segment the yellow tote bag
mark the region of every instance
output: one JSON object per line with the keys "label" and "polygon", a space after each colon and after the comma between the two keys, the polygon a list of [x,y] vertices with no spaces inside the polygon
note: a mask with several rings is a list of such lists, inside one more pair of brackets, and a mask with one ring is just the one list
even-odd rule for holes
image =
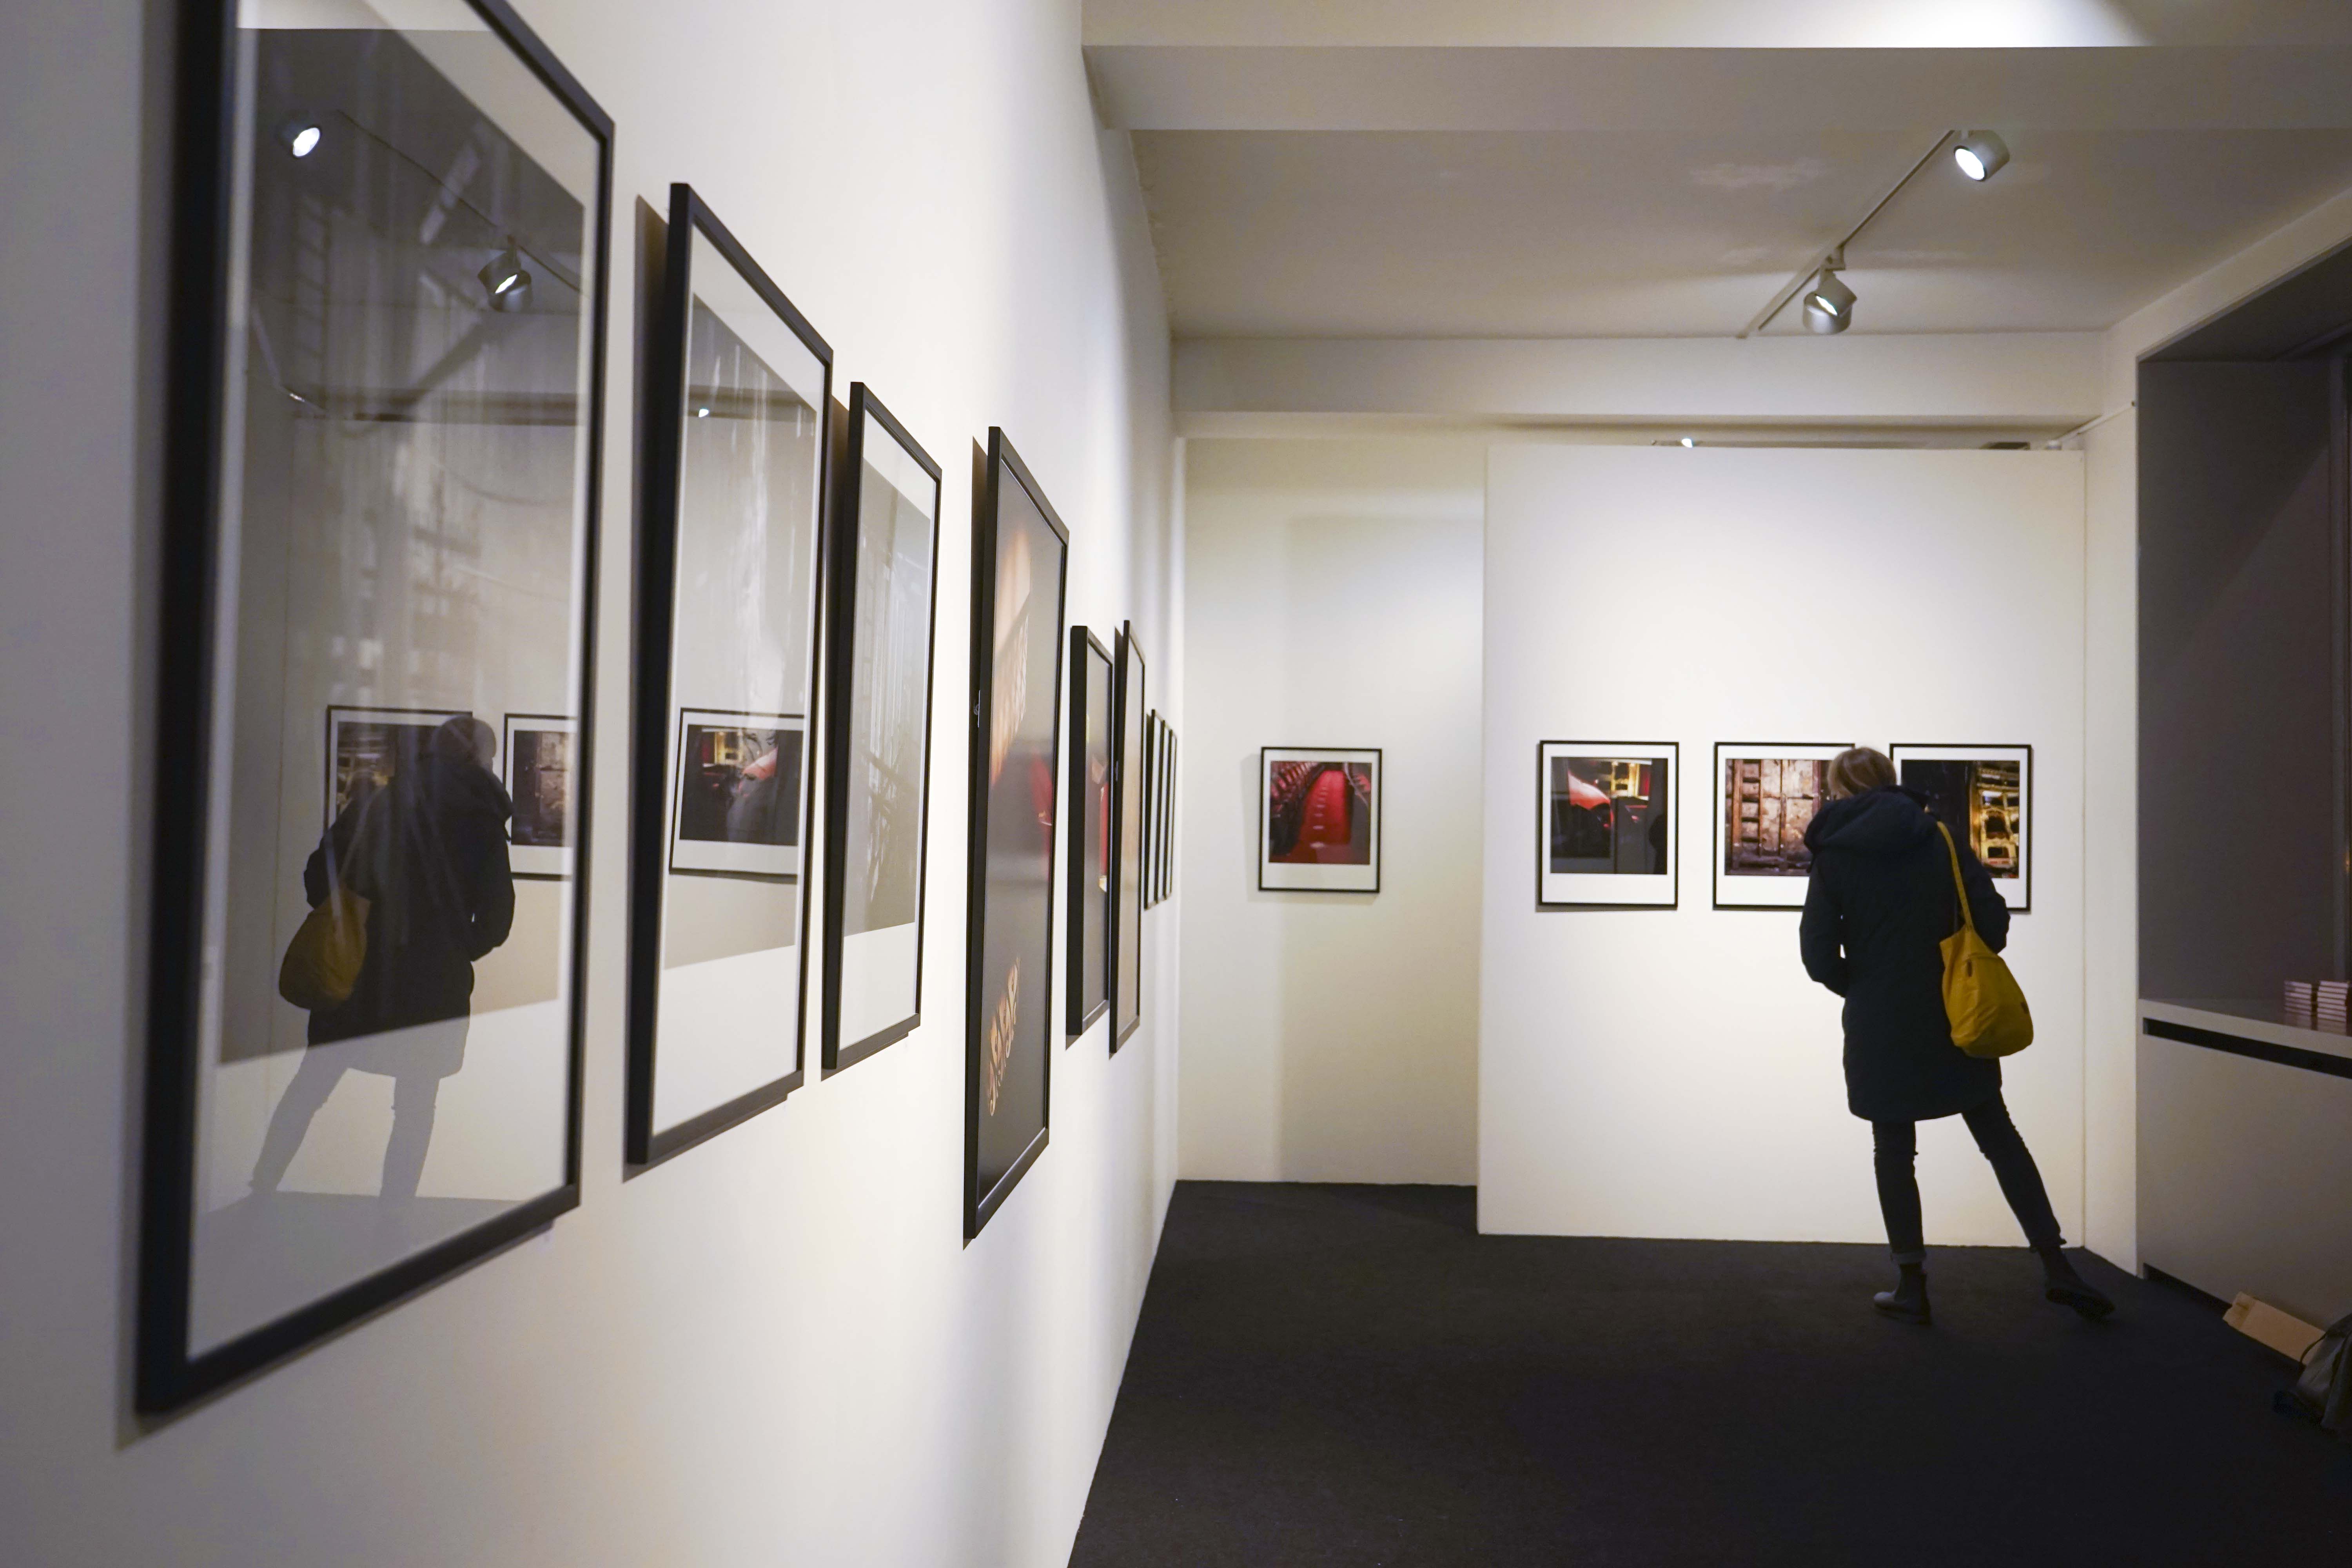
{"label": "yellow tote bag", "polygon": [[373,798],[362,806],[341,867],[329,859],[329,896],[310,910],[289,942],[281,963],[278,988],[282,998],[304,1011],[325,1011],[341,1005],[352,994],[366,955],[366,926],[371,900],[353,888],[349,879],[358,866],[367,863],[372,827],[382,830],[376,820],[386,807]]}
{"label": "yellow tote bag", "polygon": [[295,1006],[310,1012],[329,1010],[349,1000],[365,957],[368,900],[345,886],[336,885],[322,902],[310,910],[289,942],[282,960],[278,985],[280,994]]}
{"label": "yellow tote bag", "polygon": [[2033,1027],[2026,998],[2002,958],[1990,948],[1978,934],[1949,827],[1939,822],[1947,847],[1961,912],[1962,927],[1939,943],[1944,965],[1942,992],[1953,1042],[1965,1053],[1979,1058],[1997,1058],[2020,1052],[2032,1042]]}

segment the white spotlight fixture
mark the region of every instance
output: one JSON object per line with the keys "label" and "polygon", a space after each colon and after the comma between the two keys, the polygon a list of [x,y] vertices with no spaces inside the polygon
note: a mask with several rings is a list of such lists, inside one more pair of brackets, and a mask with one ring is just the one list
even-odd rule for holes
{"label": "white spotlight fixture", "polygon": [[1842,333],[1850,327],[1856,297],[1838,275],[1843,259],[1840,254],[1822,267],[1803,293],[1803,313],[1806,328],[1813,333],[1825,335]]}
{"label": "white spotlight fixture", "polygon": [[1685,436],[1679,439],[1679,446],[1685,449],[1694,448],[1696,445],[1695,437],[1688,436]]}
{"label": "white spotlight fixture", "polygon": [[322,127],[305,117],[296,117],[280,127],[278,134],[291,156],[299,160],[308,156],[319,147],[323,136]]}
{"label": "white spotlight fixture", "polygon": [[1965,176],[1979,183],[1988,180],[2009,162],[2010,153],[2000,137],[1991,131],[1970,131],[1964,133],[1952,151],[1955,162]]}
{"label": "white spotlight fixture", "polygon": [[490,260],[478,274],[494,308],[501,311],[512,311],[523,309],[532,280],[517,248],[511,244]]}

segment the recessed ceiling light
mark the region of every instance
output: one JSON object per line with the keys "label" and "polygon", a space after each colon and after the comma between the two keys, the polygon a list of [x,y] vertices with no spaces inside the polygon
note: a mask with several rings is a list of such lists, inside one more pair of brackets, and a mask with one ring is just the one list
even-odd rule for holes
{"label": "recessed ceiling light", "polygon": [[2009,162],[2010,153],[2000,137],[1990,131],[1971,131],[1965,133],[1953,149],[1954,160],[1963,174],[1973,181],[1980,183],[1989,179]]}

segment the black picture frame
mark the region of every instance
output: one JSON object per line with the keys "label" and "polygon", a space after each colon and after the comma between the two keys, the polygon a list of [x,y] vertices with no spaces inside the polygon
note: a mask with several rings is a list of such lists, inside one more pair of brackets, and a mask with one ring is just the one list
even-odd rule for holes
{"label": "black picture frame", "polygon": [[[2033,747],[2027,743],[1980,743],[1912,742],[1891,744],[1888,758],[1895,765],[1899,782],[1910,783],[1903,777],[1906,763],[1967,761],[1996,762],[2013,761],[2021,763],[2019,812],[2023,832],[2015,836],[2019,870],[2014,878],[2000,876],[1987,864],[1988,873],[2014,916],[2032,912],[2032,869],[2035,858],[2034,805],[2036,791]],[[2018,895],[2011,900],[2007,882],[2018,883]],[[1949,820],[1931,804],[1930,810],[1941,820]],[[1971,843],[1971,849],[1983,860],[1982,848]],[[1945,753],[1937,756],[1921,756],[1921,752]]]}
{"label": "black picture frame", "polygon": [[[841,1070],[903,1038],[919,1026],[927,887],[929,795],[931,768],[930,721],[936,664],[938,575],[942,468],[862,381],[851,387],[828,542],[827,655],[825,697],[822,705],[825,779],[824,970],[821,1027],[821,1067],[826,1074]],[[879,427],[929,480],[929,565],[923,596],[924,651],[918,710],[923,755],[912,817],[916,826],[914,909],[913,1006],[906,1015],[843,1039],[843,990],[852,799],[853,717],[857,710],[860,651],[858,641],[859,570],[869,421]]]}
{"label": "black picture frame", "polygon": [[[1118,864],[1117,810],[1118,778],[1116,758],[1117,709],[1112,655],[1087,626],[1070,627],[1068,672],[1070,741],[1067,748],[1066,881],[1066,991],[1064,1031],[1066,1043],[1076,1040],[1111,1010],[1116,945],[1118,889],[1112,875]],[[1090,879],[1089,847],[1104,846],[1099,875]],[[1091,721],[1093,705],[1099,697],[1105,709],[1100,733]],[[1103,781],[1098,793],[1090,777],[1097,755],[1101,757]],[[1086,913],[1091,905],[1097,922],[1090,940]],[[1095,960],[1092,976],[1088,975],[1087,958]]]}
{"label": "black picture frame", "polygon": [[1163,744],[1158,771],[1160,776],[1160,806],[1157,826],[1157,849],[1158,873],[1155,903],[1171,897],[1175,884],[1177,806],[1180,795],[1179,783],[1180,742],[1172,727],[1163,720],[1160,728]]}
{"label": "black picture frame", "polygon": [[1160,720],[1157,710],[1146,714],[1143,744],[1145,763],[1142,772],[1142,814],[1147,826],[1144,843],[1144,908],[1149,909],[1157,903],[1158,837],[1155,828],[1159,808],[1159,795],[1157,758],[1160,741]]}
{"label": "black picture frame", "polygon": [[[1052,918],[1059,838],[1052,797],[1058,773],[1061,692],[1069,531],[1001,426],[992,427],[978,460],[972,546],[968,889],[964,1216],[965,1241],[974,1240],[1039,1158],[1049,1142],[1054,1003]],[[1050,628],[1024,626],[1020,708],[1001,710],[997,675],[998,584],[1011,563],[1005,528],[1007,502],[1033,510],[1052,539],[1053,621]],[[987,1172],[983,1116],[994,1117],[998,1093],[1011,1079],[1015,1054],[1026,1047],[1036,1066],[1034,1116],[1024,1116],[998,1144],[1018,1146]],[[1027,688],[1029,671],[1042,647],[1053,666],[1043,737],[1033,736],[1026,778],[1003,778],[1020,721],[1036,705]],[[999,858],[1006,864],[1005,882],[1024,887],[1021,910],[990,897]],[[1035,535],[1024,532],[1024,574],[1035,604],[1041,573]],[[1021,957],[1035,959],[1043,971],[1034,988],[1017,984]],[[995,958],[1017,941],[1008,984],[997,984]],[[992,1080],[992,1026],[1004,1063]],[[1020,874],[1019,860],[1030,855],[1043,857],[1033,876]],[[1001,849],[991,838],[1000,825],[1013,841]],[[1034,794],[1041,784],[1048,795],[1044,812],[1038,812]],[[1020,1005],[1024,990],[1037,999],[1034,1013]],[[1006,785],[1003,812],[994,812],[1000,784]],[[1014,793],[1024,781],[1033,793],[1026,802]],[[1004,939],[992,951],[992,935]]]}
{"label": "black picture frame", "polygon": [[[216,729],[235,717],[214,700],[226,627],[218,613],[225,530],[220,513],[229,418],[221,393],[231,360],[237,149],[240,145],[237,6],[229,0],[192,0],[178,8],[169,300],[166,305],[163,459],[155,700],[159,784],[153,814],[132,1401],[141,1415],[161,1417],[270,1367],[547,1227],[580,1203],[587,918],[589,784],[594,727],[581,725],[570,1005],[564,1013],[562,1179],[552,1188],[197,1354],[189,1350],[205,974],[209,818],[214,790],[209,765]],[[614,132],[612,120],[504,0],[466,2],[594,147],[593,199],[583,216],[594,252],[579,282],[586,331],[581,436],[574,706],[586,715],[593,689]]]}
{"label": "black picture frame", "polygon": [[1146,755],[1146,662],[1130,622],[1122,626],[1117,637],[1116,688],[1112,708],[1116,810],[1112,857],[1112,977],[1113,1026],[1109,1048],[1115,1054],[1140,1026],[1144,980],[1142,916],[1149,888],[1144,860],[1151,843],[1145,799],[1149,777]]}
{"label": "black picture frame", "polygon": [[[1792,912],[1801,910],[1808,879],[1801,876],[1746,877],[1727,871],[1727,849],[1730,799],[1725,772],[1727,763],[1759,757],[1826,763],[1853,742],[1718,742],[1713,745],[1713,770],[1707,791],[1712,817],[1711,906],[1715,910],[1770,911]],[[1746,899],[1726,897],[1727,881],[1750,881],[1769,884]]]}
{"label": "black picture frame", "polygon": [[[805,1004],[813,898],[806,859],[814,824],[814,758],[803,740],[798,819],[799,868],[782,877],[737,870],[717,875],[796,882],[797,984],[788,1010],[794,1030],[793,1068],[771,1079],[665,1126],[656,1125],[666,907],[673,852],[672,812],[683,813],[683,757],[677,801],[670,789],[677,583],[694,289],[693,258],[698,235],[822,368],[813,408],[819,422],[830,418],[834,356],[830,346],[692,186],[683,182],[671,185],[667,237],[650,336],[641,461],[634,659],[636,672],[633,736],[624,1155],[631,1176],[648,1170],[783,1102],[806,1078]],[[808,599],[808,699],[818,701],[817,659],[823,647],[824,596],[818,586],[833,446],[821,425],[817,433]],[[798,721],[804,737],[815,735],[817,715],[761,714],[697,707],[692,711]],[[684,710],[676,744],[684,746]]]}
{"label": "black picture frame", "polygon": [[[1368,896],[1377,895],[1381,889],[1383,854],[1384,761],[1381,747],[1262,746],[1255,786],[1258,796],[1259,820],[1257,839],[1258,890],[1262,892],[1331,892]],[[1277,863],[1271,858],[1272,794],[1270,769],[1278,761],[1352,767],[1368,759],[1370,771],[1368,868],[1364,874],[1314,879],[1311,885],[1303,875],[1268,884],[1269,869]]]}
{"label": "black picture frame", "polygon": [[[1678,742],[1592,742],[1578,740],[1541,740],[1537,742],[1535,868],[1535,903],[1538,910],[1672,910],[1679,908],[1681,829],[1680,792],[1685,783]],[[1547,758],[1557,749],[1577,757],[1664,761],[1668,765],[1664,804],[1659,815],[1666,839],[1666,869],[1658,875],[1664,879],[1664,898],[1549,897],[1546,894],[1570,890],[1558,886],[1547,887],[1551,845],[1552,793],[1546,768]]]}

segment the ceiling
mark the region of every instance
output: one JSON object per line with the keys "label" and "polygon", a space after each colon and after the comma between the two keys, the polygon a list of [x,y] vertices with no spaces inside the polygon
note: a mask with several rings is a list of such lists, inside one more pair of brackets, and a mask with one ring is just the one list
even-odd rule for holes
{"label": "ceiling", "polygon": [[[1685,336],[1737,333],[1807,259],[1849,227],[1936,140],[1928,131],[1688,134],[1663,132],[1149,132],[1135,142],[1174,330],[1179,336]],[[1861,297],[1855,331],[2078,331],[2101,329],[2352,183],[2352,131],[2013,132],[2011,164],[1980,186],[1939,157],[1849,247],[1847,280]],[[1801,331],[1795,311],[1785,311],[1766,331]]]}
{"label": "ceiling", "polygon": [[[2101,330],[2352,184],[2352,0],[2320,8],[2259,5],[2116,5],[2108,0],[2006,0],[2011,36],[2059,47],[1758,47],[1779,9],[1819,36],[1847,0],[1663,0],[1650,7],[1565,7],[1523,0],[1462,0],[1456,7],[1294,0],[1087,0],[1088,64],[1106,121],[1131,131],[1175,333],[1181,337],[1641,337],[1732,335],[1870,209],[1948,126],[1991,125],[2013,149],[2011,165],[1979,186],[1935,158],[1848,249],[1858,333]],[[2098,29],[2200,11],[2230,22],[2221,42],[2099,43]],[[1853,16],[1885,17],[1893,0],[1874,0]],[[1767,331],[1802,331],[1787,311]]]}

